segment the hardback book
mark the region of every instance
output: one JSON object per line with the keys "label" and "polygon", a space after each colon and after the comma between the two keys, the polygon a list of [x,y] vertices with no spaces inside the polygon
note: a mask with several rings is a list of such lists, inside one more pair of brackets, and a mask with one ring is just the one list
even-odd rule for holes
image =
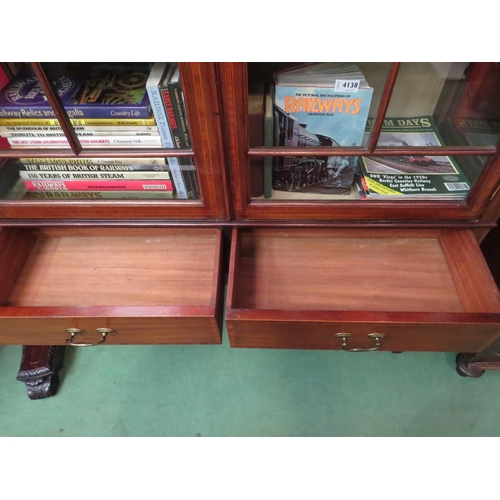
{"label": "hardback book", "polygon": [[350,194],[356,170],[357,157],[341,156],[328,157],[314,155],[314,148],[322,146],[335,147],[350,147],[361,146],[370,107],[373,91],[357,66],[351,63],[316,63],[278,72],[274,76],[275,89],[274,104],[274,145],[289,147],[311,147],[311,154],[307,156],[278,157],[273,166],[273,189],[280,190],[327,194]]}
{"label": "hardback book", "polygon": [[[264,84],[260,82],[256,83],[249,82],[248,101],[248,111],[249,143],[249,147],[260,147],[264,146],[264,120],[265,98]],[[250,157],[250,171],[249,175],[250,183],[250,193],[252,197],[261,197],[264,193],[264,171],[262,167],[263,158]]]}
{"label": "hardback book", "polygon": [[[94,127],[109,126],[154,126],[156,129],[156,123],[154,118],[151,113],[149,117],[144,119],[126,119],[100,118],[70,119],[71,124],[74,126],[90,126]],[[0,126],[58,126],[60,125],[58,120],[53,118],[0,118]]]}
{"label": "hardback book", "polygon": [[143,167],[146,169],[163,170],[166,166],[164,158],[150,157],[152,158],[120,158],[116,157],[102,158],[57,158],[45,157],[43,158],[20,158],[18,161],[24,164],[47,164],[57,166],[63,166],[82,165],[91,170],[93,169],[97,170],[98,166],[105,165],[112,167],[114,169],[119,170],[121,166],[125,166],[125,169],[139,169]]}
{"label": "hardback book", "polygon": [[171,180],[93,180],[81,179],[77,180],[65,179],[38,180],[32,180],[22,179],[26,189],[32,191],[71,191],[69,190],[82,191],[88,190],[95,191],[120,191],[124,190],[141,191],[172,191],[173,187]]}
{"label": "hardback book", "polygon": [[151,69],[147,63],[99,63],[94,66],[81,86],[65,105],[66,112],[70,118],[100,118],[129,119],[150,118],[151,108],[146,85]]}
{"label": "hardback book", "polygon": [[129,200],[139,199],[144,200],[169,199],[173,199],[173,191],[27,191],[23,190],[22,198],[27,199],[40,199],[63,200],[79,199],[92,200],[108,199]]}
{"label": "hardback book", "polygon": [[[31,120],[35,119],[46,120],[53,118],[56,116],[35,74],[31,68],[25,68],[14,77],[0,92],[0,120]],[[64,107],[75,94],[83,81],[83,77],[79,75],[72,76],[59,74],[53,81],[54,87]],[[7,124],[2,122],[1,125]]]}
{"label": "hardback book", "polygon": [[[79,136],[78,138],[82,146],[90,146],[95,148],[104,147],[127,147],[131,146],[140,147],[161,147],[161,140],[159,136],[142,136],[128,135],[124,136],[108,135],[103,136],[85,137]],[[65,147],[69,147],[69,141],[64,137],[50,137],[8,137],[7,140],[12,147]]]}
{"label": "hardback book", "polygon": [[70,163],[66,164],[58,163],[54,164],[42,163],[24,163],[15,161],[15,164],[19,171],[47,172],[62,173],[70,172],[93,173],[99,172],[116,173],[135,173],[162,172],[169,173],[169,169],[166,165],[134,164],[92,164]]}
{"label": "hardback book", "polygon": [[102,171],[92,172],[70,171],[71,172],[59,171],[29,170],[20,170],[19,174],[22,179],[31,180],[31,179],[40,180],[50,180],[54,179],[61,180],[98,180],[102,179],[109,180],[170,180],[170,173],[167,171],[162,172],[156,171],[108,172]]}
{"label": "hardback book", "polygon": [[[163,89],[163,81],[169,78],[173,70],[173,63],[160,62],[162,63],[155,63],[151,72],[146,86],[160,135],[162,146],[165,148],[175,148],[174,137],[169,124],[169,116],[164,104]],[[175,157],[169,157],[167,158],[172,174],[172,178],[176,189],[177,197],[181,199],[185,199],[189,197],[184,177],[181,168],[182,159]]]}
{"label": "hardback book", "polygon": [[154,64],[146,84],[146,88],[161,139],[163,148],[172,148],[173,146],[172,138],[169,127],[166,114],[161,95],[159,85],[169,68],[169,63],[164,62]]}
{"label": "hardback book", "polygon": [[[428,155],[410,155],[392,156],[361,157],[360,164],[360,172],[363,177],[366,196],[370,199],[420,199],[424,198],[443,199],[463,199],[470,190],[470,182],[452,157]],[[402,146],[406,147],[417,146],[425,146],[432,147],[441,146],[442,142],[431,116],[421,116],[417,117],[385,117],[378,144],[379,147]],[[368,139],[373,120],[368,119],[365,142]]]}
{"label": "hardback book", "polygon": [[[162,97],[164,108],[173,142],[173,147],[178,149],[191,148],[187,122],[187,115],[185,109],[183,100],[179,69],[177,63],[171,63],[169,69],[158,86]],[[198,199],[200,196],[196,169],[193,157],[182,157],[178,159],[179,167],[185,188],[186,198],[193,199]]]}

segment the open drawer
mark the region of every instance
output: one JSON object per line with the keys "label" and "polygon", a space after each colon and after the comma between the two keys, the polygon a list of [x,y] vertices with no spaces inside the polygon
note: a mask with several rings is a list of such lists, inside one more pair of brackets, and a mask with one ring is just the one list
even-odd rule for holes
{"label": "open drawer", "polygon": [[216,229],[128,228],[88,228],[69,227],[32,229],[5,227],[0,232],[0,344],[62,345],[72,338],[74,344],[164,344],[215,344],[221,342],[222,299],[223,285],[221,281],[221,231]]}
{"label": "open drawer", "polygon": [[480,352],[500,336],[500,295],[471,231],[459,229],[430,230],[408,229],[399,230],[339,229],[282,229],[256,228],[233,230],[226,316],[231,347],[366,350]]}

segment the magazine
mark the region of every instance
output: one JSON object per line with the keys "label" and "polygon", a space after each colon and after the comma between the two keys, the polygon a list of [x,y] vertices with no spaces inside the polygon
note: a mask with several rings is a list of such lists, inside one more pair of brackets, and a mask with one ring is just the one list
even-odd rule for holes
{"label": "magazine", "polygon": [[[416,155],[388,156],[366,157],[360,157],[360,173],[363,178],[363,185],[367,198],[390,199],[431,197],[435,199],[463,199],[470,190],[470,183],[453,158],[446,156]],[[385,118],[379,139],[378,146],[390,147],[421,146],[435,147],[443,145],[431,116],[421,116],[409,118]],[[367,143],[373,120],[369,118],[365,135],[365,141]]]}

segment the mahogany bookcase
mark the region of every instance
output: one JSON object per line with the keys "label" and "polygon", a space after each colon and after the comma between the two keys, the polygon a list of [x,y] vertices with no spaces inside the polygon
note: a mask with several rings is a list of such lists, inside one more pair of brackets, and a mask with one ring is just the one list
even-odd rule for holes
{"label": "mahogany bookcase", "polygon": [[[372,350],[457,352],[457,371],[464,376],[478,377],[487,369],[497,369],[500,349],[500,295],[478,246],[500,215],[500,164],[498,145],[470,145],[450,131],[443,146],[386,147],[377,145],[385,117],[394,111],[393,103],[410,97],[407,74],[418,80],[419,69],[409,63],[385,63],[376,101],[370,138],[366,147],[315,147],[314,156],[453,156],[478,170],[466,200],[438,201],[278,198],[265,199],[252,193],[252,179],[265,168],[265,158],[310,156],[311,148],[249,145],[256,123],[249,118],[249,83],[270,83],[277,63],[179,63],[193,149],[83,149],[41,63],[31,63],[69,142],[70,149],[0,149],[0,159],[31,157],[83,158],[122,157],[194,157],[201,194],[201,200],[128,200],[98,201],[0,200],[0,257],[5,264],[1,270],[0,343],[24,345],[19,380],[26,382],[29,397],[35,399],[55,394],[64,345],[220,343],[222,323],[225,319],[232,348],[328,349],[349,351],[345,355]],[[499,67],[492,62],[468,65],[463,79],[445,79],[437,99],[431,98],[434,117],[444,132],[457,114],[500,99],[492,90]],[[227,273],[226,314],[222,318],[224,278]]]}

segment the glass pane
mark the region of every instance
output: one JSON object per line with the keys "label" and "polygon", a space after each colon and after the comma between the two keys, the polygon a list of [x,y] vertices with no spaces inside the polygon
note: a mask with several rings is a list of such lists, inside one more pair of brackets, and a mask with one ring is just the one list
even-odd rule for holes
{"label": "glass pane", "polygon": [[[162,158],[100,158],[86,159],[64,158],[26,158],[18,160],[5,160],[0,169],[0,198],[12,200],[87,200],[149,200],[156,201],[163,200],[200,198],[195,168],[178,164],[185,159],[169,158],[170,165]],[[177,167],[172,166],[177,162]]]}
{"label": "glass pane", "polygon": [[[181,84],[178,63],[44,63],[43,67],[59,96],[83,149],[89,148],[106,150],[136,148],[150,149],[173,148],[191,148],[191,143]],[[13,66],[9,63],[7,72],[3,72],[0,77],[9,80],[0,91],[0,149],[69,148],[69,142],[33,70],[29,64],[23,63]],[[142,160],[127,158],[95,158],[96,168],[103,169],[102,164],[112,166],[119,162],[133,171],[128,178],[120,177],[123,181],[152,179],[151,175],[147,177],[138,177],[138,163],[147,169],[152,161],[165,165],[173,187],[173,192],[144,196],[140,198],[155,198],[200,199],[195,161],[192,157],[176,158],[146,158]],[[31,164],[53,164],[55,169],[65,163],[68,169],[72,169],[77,162],[87,166],[92,160],[31,158]],[[125,190],[113,188],[114,195],[107,191],[101,197],[128,199],[135,195],[124,193],[131,190],[129,181]],[[18,181],[19,189],[6,191],[17,199],[24,196],[25,183]],[[9,166],[2,169],[2,177],[8,171],[16,172],[16,168]],[[25,171],[21,168],[17,168],[20,173]],[[10,174],[3,179],[11,178]]]}
{"label": "glass pane", "polygon": [[[272,147],[277,146],[306,148],[313,147],[358,147],[362,145],[368,117],[376,114],[391,63],[248,63],[248,91],[249,147]],[[358,158],[345,156],[322,157],[250,158],[250,187],[252,198],[270,198],[289,199],[293,191],[292,198],[315,199],[340,195],[345,199],[345,193],[351,191]],[[272,172],[274,164],[274,175],[264,175],[264,171]],[[357,87],[347,90],[342,85]],[[283,75],[292,77],[283,79]]]}
{"label": "glass pane", "polygon": [[[439,138],[439,145],[456,146],[494,146],[500,135],[500,63],[416,63],[402,63],[386,115],[386,123],[392,122],[411,127],[413,122],[424,118],[431,123]],[[383,145],[384,137],[378,144]]]}

